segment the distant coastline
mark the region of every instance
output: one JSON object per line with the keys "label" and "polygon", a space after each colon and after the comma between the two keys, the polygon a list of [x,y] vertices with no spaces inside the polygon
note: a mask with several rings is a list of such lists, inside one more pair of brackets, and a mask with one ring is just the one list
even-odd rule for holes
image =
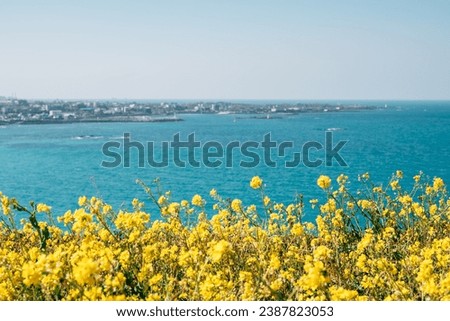
{"label": "distant coastline", "polygon": [[162,118],[144,119],[140,119],[137,117],[112,117],[114,118],[82,119],[76,119],[66,120],[62,119],[36,120],[25,120],[21,121],[11,122],[4,123],[0,122],[1,125],[11,125],[18,124],[29,125],[61,124],[86,123],[115,123],[134,122],[136,123],[141,122],[141,123],[145,122],[150,123],[169,122],[173,122],[184,121],[184,119],[178,118]]}
{"label": "distant coastline", "polygon": [[244,118],[267,119],[276,119],[286,115],[293,115],[303,113],[317,113],[373,110],[386,107],[367,104],[350,103],[344,104],[334,104],[326,102],[286,103],[228,102],[219,101],[215,102],[155,102],[129,101],[65,100],[43,101],[0,97],[0,125],[19,124],[47,124],[109,122],[175,122],[184,120],[179,115],[187,114],[248,115]]}

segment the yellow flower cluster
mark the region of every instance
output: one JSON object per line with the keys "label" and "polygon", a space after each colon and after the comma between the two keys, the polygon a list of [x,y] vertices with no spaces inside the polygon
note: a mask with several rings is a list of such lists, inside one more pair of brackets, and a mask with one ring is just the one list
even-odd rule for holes
{"label": "yellow flower cluster", "polygon": [[259,176],[255,176],[251,179],[250,184],[251,188],[256,189],[262,188],[261,187],[263,182],[261,178]]}
{"label": "yellow flower cluster", "polygon": [[317,181],[317,185],[321,188],[324,189],[328,189],[331,185],[331,181],[330,177],[323,175],[319,176],[319,177]]}
{"label": "yellow flower cluster", "polygon": [[[153,196],[151,188],[144,186],[161,214],[159,220],[151,220],[151,215],[143,210],[144,204],[137,199],[133,200],[129,211],[117,211],[100,199],[80,197],[78,209],[67,212],[58,218],[59,224],[51,224],[51,207],[40,203],[28,209],[0,193],[1,204],[0,243],[0,300],[450,300],[450,202],[443,179],[436,178],[428,184],[422,175],[414,178],[414,185],[410,193],[400,186],[404,174],[398,171],[386,187],[373,185],[368,174],[363,174],[361,181],[367,187],[354,195],[347,190],[348,176],[338,176],[336,190],[329,176],[320,176],[317,185],[326,191],[327,199],[322,205],[315,199],[310,203],[318,211],[315,222],[303,222],[303,201],[287,205],[272,201],[262,190],[262,180],[256,176],[249,184],[254,189],[261,189],[263,204],[258,205],[222,198],[215,189],[209,194],[215,202],[211,213],[207,214],[206,201],[198,194],[189,201],[172,202],[170,192]],[[36,213],[48,213],[49,221],[38,222]],[[17,224],[13,220],[18,211],[28,217]]]}

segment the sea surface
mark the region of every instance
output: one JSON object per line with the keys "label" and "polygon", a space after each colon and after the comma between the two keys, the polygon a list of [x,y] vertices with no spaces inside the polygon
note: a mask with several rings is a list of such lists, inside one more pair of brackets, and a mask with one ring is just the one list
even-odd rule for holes
{"label": "sea surface", "polygon": [[[376,105],[380,109],[367,111],[311,113],[294,115],[273,115],[268,119],[263,115],[178,115],[185,121],[153,123],[97,123],[0,126],[0,191],[26,204],[31,200],[52,205],[55,217],[68,210],[77,208],[78,197],[82,195],[101,197],[116,207],[126,209],[131,207],[130,202],[136,197],[146,201],[146,196],[141,187],[136,184],[136,178],[150,183],[156,178],[160,178],[162,189],[171,191],[173,200],[191,199],[194,194],[204,195],[208,206],[214,204],[208,192],[214,187],[224,198],[242,198],[245,205],[260,202],[260,194],[249,187],[249,180],[256,174],[263,178],[266,191],[273,200],[287,204],[293,201],[298,193],[302,194],[306,202],[313,198],[324,199],[324,194],[315,184],[318,175],[325,174],[335,178],[342,172],[348,175],[354,188],[358,187],[357,176],[368,171],[374,182],[386,184],[396,170],[401,169],[405,175],[405,186],[410,187],[414,175],[422,171],[431,178],[439,175],[447,184],[450,180],[450,102],[436,101],[375,101],[354,103]],[[153,160],[161,160],[162,142],[172,142],[178,133],[181,141],[186,141],[191,133],[200,146],[206,144],[223,146],[225,155],[230,143],[247,146],[247,154],[234,147],[227,165],[227,157],[210,157],[210,161],[220,160],[223,164],[215,168],[206,165],[179,167],[174,162],[174,149],[169,149],[168,166],[159,168],[148,165],[148,142],[153,142]],[[347,141],[338,152],[346,164],[334,160],[326,166],[326,132],[332,132],[331,149],[341,141]],[[312,167],[303,161],[293,168],[285,165],[293,159],[293,153],[301,153],[303,146],[310,146],[309,161],[324,161]],[[137,147],[131,148],[129,166],[124,162],[124,135],[130,135],[130,141],[142,144],[146,148],[140,159]],[[276,165],[270,164],[262,143],[268,133],[275,147],[270,149],[270,158]],[[197,146],[190,158],[200,162],[206,153]],[[244,167],[240,162],[253,162],[256,154],[261,158],[256,166]],[[118,155],[122,161],[117,167],[105,168],[105,163],[111,164]],[[115,141],[115,147],[109,147],[109,155],[103,154],[104,145]],[[187,162],[189,156],[186,148],[181,150],[180,159]],[[308,209],[306,219],[313,219],[316,212]],[[149,205],[148,210],[157,218],[157,211]],[[283,142],[285,147],[283,156],[279,147]],[[141,159],[145,166],[138,166]],[[218,150],[210,148],[211,153]]]}

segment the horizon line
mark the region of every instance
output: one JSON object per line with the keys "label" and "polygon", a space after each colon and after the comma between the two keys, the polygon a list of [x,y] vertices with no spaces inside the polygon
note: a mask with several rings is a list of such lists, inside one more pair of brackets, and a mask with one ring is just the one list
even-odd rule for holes
{"label": "horizon line", "polygon": [[137,100],[160,101],[212,101],[216,102],[235,101],[341,101],[390,101],[394,102],[401,101],[450,101],[450,98],[148,98],[126,97],[119,98],[115,97],[103,98],[98,97],[94,98],[89,98],[75,97],[69,98],[63,97],[53,98],[31,97],[25,98],[9,96],[4,96],[0,95],[0,97],[27,100],[53,100],[51,101],[60,100],[101,100],[105,101],[110,100],[122,101]]}

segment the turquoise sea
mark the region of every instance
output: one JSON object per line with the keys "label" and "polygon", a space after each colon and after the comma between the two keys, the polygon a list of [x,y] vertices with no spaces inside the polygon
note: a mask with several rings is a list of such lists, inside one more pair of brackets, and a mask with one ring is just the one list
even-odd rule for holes
{"label": "turquoise sea", "polygon": [[[215,188],[223,196],[229,198],[242,198],[247,205],[259,201],[259,194],[249,187],[249,180],[255,175],[261,176],[264,180],[268,194],[276,201],[288,203],[294,200],[296,193],[303,194],[306,201],[312,198],[323,198],[323,194],[314,182],[321,173],[335,178],[341,173],[347,174],[356,188],[358,175],[368,171],[375,182],[386,184],[397,169],[404,170],[406,186],[411,185],[412,176],[422,171],[430,177],[441,176],[447,184],[450,180],[450,102],[434,101],[390,101],[376,102],[355,102],[355,103],[377,105],[379,109],[370,111],[313,113],[293,115],[283,115],[279,118],[260,119],[246,115],[178,115],[185,121],[157,123],[93,123],[73,124],[17,125],[4,126],[0,128],[0,191],[25,203],[29,201],[44,202],[52,206],[56,217],[68,209],[75,209],[79,195],[98,196],[117,207],[127,208],[134,197],[145,199],[145,195],[135,181],[138,177],[147,183],[159,176],[164,189],[171,190],[174,200],[190,199],[197,193],[205,197],[210,206],[213,202],[209,197],[210,188]],[[123,145],[123,136],[128,133],[132,139],[145,145],[154,141],[156,161],[161,155],[161,141],[171,142],[178,132],[181,141],[186,141],[189,134],[194,133],[197,141],[202,145],[212,141],[220,143],[225,148],[228,143],[235,141],[241,145],[246,142],[257,142],[260,148],[249,149],[263,157],[265,152],[261,146],[265,134],[270,133],[272,141],[279,145],[284,142],[292,142],[293,147],[285,150],[284,156],[280,156],[276,148],[271,149],[271,157],[276,163],[276,167],[267,166],[262,159],[257,167],[243,167],[238,164],[251,158],[234,149],[231,168],[224,165],[214,168],[205,166],[180,168],[173,163],[173,154],[169,152],[169,166],[163,168],[139,167],[137,148],[132,149],[129,167],[104,168],[101,162],[114,160],[102,153],[102,147],[105,143],[113,141]],[[307,167],[303,164],[288,169],[284,163],[292,159],[292,152],[300,152],[305,143],[316,142],[325,146],[326,131],[333,133],[333,147],[340,141],[348,141],[338,153],[348,165],[343,166],[334,161],[332,166]],[[310,160],[325,160],[324,150],[311,149]],[[192,157],[201,161],[202,151],[198,147]],[[188,154],[184,150],[179,157],[187,161]],[[310,219],[315,214],[309,210]],[[123,154],[120,148],[114,150]]]}

